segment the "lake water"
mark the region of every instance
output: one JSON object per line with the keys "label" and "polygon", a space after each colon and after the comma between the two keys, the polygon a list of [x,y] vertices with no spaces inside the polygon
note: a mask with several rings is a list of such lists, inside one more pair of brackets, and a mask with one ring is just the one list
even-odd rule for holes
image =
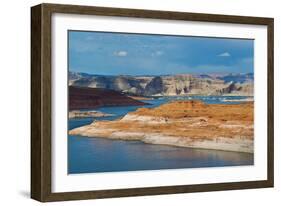
{"label": "lake water", "polygon": [[[254,161],[253,154],[212,150],[187,148],[159,145],[146,144],[139,141],[132,141],[114,140],[99,138],[76,136],[68,135],[68,174],[103,172],[125,171],[148,170],[169,169],[184,168],[213,167],[232,166],[253,165]],[[89,124],[95,120],[113,120],[119,118],[132,111],[136,110],[139,106],[127,106],[125,107],[103,107],[96,110],[115,115],[110,117],[92,118],[70,119],[67,125],[71,129]],[[240,97],[202,96],[194,97],[166,97],[156,98],[152,100],[145,100],[151,104],[144,107],[155,107],[172,100],[179,99],[199,99],[209,104],[235,104],[238,102],[226,102],[224,100],[241,99],[246,97]]]}

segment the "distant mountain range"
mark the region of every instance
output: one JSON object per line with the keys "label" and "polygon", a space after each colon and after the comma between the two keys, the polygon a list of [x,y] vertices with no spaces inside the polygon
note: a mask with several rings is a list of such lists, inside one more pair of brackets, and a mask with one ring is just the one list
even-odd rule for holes
{"label": "distant mountain range", "polygon": [[132,95],[149,96],[163,96],[186,95],[220,95],[253,96],[253,87],[254,77],[253,73],[241,74],[242,73],[233,74],[233,73],[221,75],[217,74],[184,74],[152,76],[153,75],[145,76],[137,76],[121,75],[117,76],[101,75],[95,75],[84,73],[78,73],[69,71],[69,85],[82,87],[112,89],[113,90],[118,91]]}

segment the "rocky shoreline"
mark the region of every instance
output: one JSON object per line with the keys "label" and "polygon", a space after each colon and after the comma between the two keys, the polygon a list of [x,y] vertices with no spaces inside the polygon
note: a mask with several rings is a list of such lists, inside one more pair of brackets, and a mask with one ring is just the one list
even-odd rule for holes
{"label": "rocky shoreline", "polygon": [[90,137],[97,137],[113,139],[130,140],[137,140],[152,144],[160,144],[184,147],[198,148],[231,151],[253,153],[253,102],[248,102],[232,105],[219,104],[213,105],[209,105],[197,100],[190,101],[177,101],[164,104],[156,108],[139,108],[137,111],[129,113],[120,119],[112,121],[96,121],[89,125],[83,126],[69,131],[69,135],[78,135]]}

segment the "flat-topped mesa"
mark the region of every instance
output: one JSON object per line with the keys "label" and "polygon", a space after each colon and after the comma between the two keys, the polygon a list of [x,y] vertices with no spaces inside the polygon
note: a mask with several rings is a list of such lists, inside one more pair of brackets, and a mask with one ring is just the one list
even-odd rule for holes
{"label": "flat-topped mesa", "polygon": [[188,101],[174,101],[158,106],[160,107],[152,108],[140,108],[135,111],[130,113],[126,115],[123,119],[127,120],[131,119],[127,117],[138,116],[142,116],[159,117],[173,119],[186,118],[191,116],[192,110],[197,110],[201,109],[201,110],[208,107],[208,105],[204,104],[202,101],[198,100],[192,100]]}
{"label": "flat-topped mesa", "polygon": [[100,88],[93,88],[79,87],[69,86],[69,109],[72,110],[90,109],[107,106],[138,106],[147,105],[149,104],[129,97],[121,92],[108,89]]}
{"label": "flat-topped mesa", "polygon": [[253,121],[253,102],[247,102],[239,104],[206,104],[199,100],[190,100],[188,101],[174,101],[167,103],[155,108],[140,108],[134,112],[129,113],[129,115],[151,116],[158,117],[163,117],[175,119],[191,117],[204,117],[215,120],[232,121]]}
{"label": "flat-topped mesa", "polygon": [[93,137],[101,137],[113,139],[132,140],[139,140],[147,143],[172,145],[184,147],[188,147],[225,150],[230,151],[246,152],[253,153],[253,102],[237,104],[205,104],[197,99],[192,101],[175,101],[167,103],[155,108],[140,108],[134,112],[130,112],[121,119],[110,121],[98,121],[91,124],[70,131],[70,135],[79,135]]}

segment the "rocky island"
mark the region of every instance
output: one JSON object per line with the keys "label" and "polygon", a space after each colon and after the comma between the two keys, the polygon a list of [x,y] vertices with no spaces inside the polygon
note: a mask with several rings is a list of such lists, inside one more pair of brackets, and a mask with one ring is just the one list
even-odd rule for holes
{"label": "rocky island", "polygon": [[111,114],[109,114],[98,111],[84,111],[74,110],[69,112],[69,117],[70,119],[77,118],[82,118],[97,117],[103,117],[114,116]]}
{"label": "rocky island", "polygon": [[126,140],[138,140],[146,143],[170,145],[184,147],[211,149],[242,152],[253,153],[253,102],[246,102],[238,104],[206,104],[198,100],[193,100],[189,101],[173,101],[159,106],[155,108],[140,108],[135,111],[127,114],[123,118],[111,121],[96,121],[89,125],[83,126],[69,131],[69,135],[78,135],[90,137],[96,137]]}

